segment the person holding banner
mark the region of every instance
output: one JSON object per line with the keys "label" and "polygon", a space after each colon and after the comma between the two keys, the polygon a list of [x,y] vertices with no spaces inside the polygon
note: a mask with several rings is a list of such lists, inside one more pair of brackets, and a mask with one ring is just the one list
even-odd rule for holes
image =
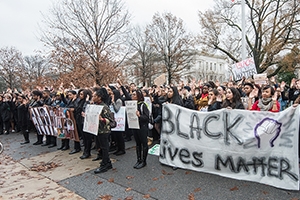
{"label": "person holding banner", "polygon": [[242,104],[241,99],[240,92],[234,87],[229,87],[226,91],[226,98],[223,103],[222,107],[224,108],[233,109],[245,109],[243,103]]}
{"label": "person holding banner", "polygon": [[[42,92],[38,90],[34,90],[33,92],[32,90],[32,102],[29,104],[29,108],[35,107],[39,107],[43,106],[43,102],[41,100],[42,96]],[[38,145],[43,144],[42,139],[43,141],[43,136],[41,132],[38,129],[37,131],[37,141],[32,145]]]}
{"label": "person holding banner", "polygon": [[[251,110],[264,111],[279,112],[280,108],[280,105],[278,101],[277,100],[277,94],[272,86],[268,85],[267,85],[262,88],[262,94],[261,98],[252,105]],[[254,98],[254,97],[252,93],[249,97],[250,99]],[[250,100],[249,103],[249,107],[251,103],[251,101]]]}
{"label": "person holding banner", "polygon": [[222,98],[221,93],[220,95],[217,89],[211,89],[209,92],[208,98],[209,96],[208,105],[208,111],[212,111],[217,110],[222,108]]}
{"label": "person holding banner", "polygon": [[144,167],[147,165],[146,161],[148,153],[148,142],[147,137],[148,133],[149,113],[148,107],[147,106],[144,102],[144,98],[143,94],[141,90],[137,90],[132,93],[132,100],[137,100],[137,109],[136,114],[139,120],[139,123],[140,129],[133,129],[134,136],[136,143],[136,147],[137,161],[133,167],[136,169],[139,169]]}
{"label": "person holding banner", "polygon": [[100,115],[99,116],[99,126],[97,138],[100,148],[102,152],[102,160],[100,164],[100,167],[95,170],[94,173],[96,174],[105,172],[112,168],[112,165],[109,156],[109,136],[111,132],[110,123],[110,121],[112,121],[110,113],[111,112],[109,108],[104,102],[108,102],[109,96],[106,89],[104,88],[100,88],[93,93],[92,100],[95,104],[103,106],[103,108]]}

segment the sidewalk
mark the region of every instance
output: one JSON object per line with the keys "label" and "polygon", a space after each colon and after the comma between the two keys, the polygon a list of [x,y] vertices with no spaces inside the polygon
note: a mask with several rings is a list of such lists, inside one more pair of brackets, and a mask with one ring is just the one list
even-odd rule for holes
{"label": "sidewalk", "polygon": [[[29,145],[19,145],[23,138],[21,134],[14,133],[9,135],[0,135],[0,139],[5,145],[5,151],[0,157],[0,170],[1,174],[0,189],[0,199],[49,199],[53,200],[58,199],[86,199],[90,200],[103,199],[126,199],[143,200],[147,199],[174,200],[189,199],[187,200],[200,199],[285,199],[295,200],[300,199],[300,191],[288,191],[261,184],[244,181],[235,180],[205,173],[202,173],[180,169],[176,170],[160,164],[157,156],[148,155],[147,167],[138,170],[132,168],[136,161],[135,148],[135,141],[126,142],[126,154],[121,156],[110,155],[113,162],[113,169],[105,173],[95,175],[93,171],[99,166],[99,162],[93,162],[91,159],[96,157],[96,152],[92,150],[92,158],[80,161],[79,156],[83,153],[68,155],[69,151],[59,151],[54,148],[50,149],[46,147],[32,145],[36,138],[34,134],[29,135],[32,141]],[[29,171],[35,165],[40,165],[43,163],[52,163],[55,168],[44,171]]]}

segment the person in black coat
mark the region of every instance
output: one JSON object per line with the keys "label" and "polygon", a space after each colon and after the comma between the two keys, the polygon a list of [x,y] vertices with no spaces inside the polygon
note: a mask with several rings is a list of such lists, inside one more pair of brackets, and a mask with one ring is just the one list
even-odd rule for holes
{"label": "person in black coat", "polygon": [[9,134],[10,125],[11,119],[11,98],[10,94],[6,93],[3,98],[0,110],[1,112],[2,119],[4,127],[4,132],[5,134]]}
{"label": "person in black coat", "polygon": [[147,137],[148,133],[149,113],[147,106],[144,102],[144,98],[143,94],[141,90],[137,90],[132,93],[132,100],[137,100],[137,109],[136,114],[138,118],[139,122],[140,129],[133,129],[134,136],[136,143],[136,147],[137,161],[135,165],[133,166],[135,169],[139,169],[145,167],[147,163],[146,162],[147,157],[148,153],[148,142]]}
{"label": "person in black coat", "polygon": [[29,109],[28,111],[29,105],[29,100],[23,95],[19,95],[17,99],[18,103],[17,110],[17,116],[18,122],[17,122],[23,135],[25,141],[21,143],[21,145],[25,144],[30,143],[29,136],[29,123],[28,125],[29,119]]}
{"label": "person in black coat", "polygon": [[[29,105],[29,108],[38,107],[39,107],[43,106],[43,102],[41,100],[42,96],[42,92],[37,90],[33,90],[35,91],[32,91],[32,101]],[[43,144],[43,137],[42,133],[39,132],[39,130],[37,130],[37,141],[32,145],[38,145]]]}
{"label": "person in black coat", "polygon": [[[52,104],[52,98],[50,96],[50,91],[46,89],[46,90],[43,91],[42,94],[43,105],[46,106],[51,106]],[[42,146],[48,146],[48,148],[51,148],[56,146],[57,145],[56,142],[56,137],[52,135],[46,135],[46,143],[41,145]]]}

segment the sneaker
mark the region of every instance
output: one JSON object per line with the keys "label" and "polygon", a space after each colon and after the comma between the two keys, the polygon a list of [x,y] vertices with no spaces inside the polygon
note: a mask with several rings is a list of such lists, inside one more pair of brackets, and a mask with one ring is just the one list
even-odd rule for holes
{"label": "sneaker", "polygon": [[15,133],[17,131],[13,130],[12,129],[12,133]]}

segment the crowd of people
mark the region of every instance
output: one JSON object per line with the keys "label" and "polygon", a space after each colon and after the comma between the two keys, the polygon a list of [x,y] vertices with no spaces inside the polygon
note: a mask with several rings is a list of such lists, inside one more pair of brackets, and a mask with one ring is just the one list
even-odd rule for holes
{"label": "crowd of people", "polygon": [[[94,172],[99,174],[113,168],[108,153],[114,151],[113,155],[120,156],[125,154],[125,142],[135,139],[136,145],[136,151],[137,161],[133,167],[137,169],[145,167],[148,153],[148,148],[154,141],[159,141],[162,124],[162,105],[165,103],[172,103],[190,109],[197,110],[201,112],[209,112],[223,108],[232,109],[241,109],[261,111],[279,112],[291,105],[297,105],[300,100],[300,80],[293,79],[288,87],[285,82],[277,83],[273,77],[261,85],[257,84],[251,79],[243,79],[237,82],[231,81],[222,84],[217,81],[213,82],[192,81],[189,83],[184,83],[165,85],[153,85],[150,87],[138,87],[133,83],[125,85],[118,79],[116,84],[110,84],[88,88],[73,88],[65,89],[61,87],[57,89],[45,87],[29,91],[20,92],[16,90],[8,90],[0,96],[0,134],[8,134],[16,132],[22,132],[25,141],[20,144],[22,145],[30,143],[29,133],[32,132],[36,133],[36,141],[32,145],[41,145],[50,148],[57,147],[57,137],[49,135],[44,136],[38,132],[35,128],[30,117],[30,108],[46,106],[66,108],[67,112],[73,112],[80,141],[74,141],[74,149],[68,153],[73,154],[81,152],[83,147],[83,153],[79,158],[84,159],[91,158],[91,151],[94,147],[98,152],[97,157],[92,161],[102,160],[99,167]],[[140,129],[129,129],[126,122],[125,131],[111,131],[110,122],[113,120],[111,116],[111,108],[117,113],[127,100],[137,100],[137,106],[136,117],[138,117]],[[103,106],[99,119],[98,136],[83,131],[86,104],[95,104]],[[69,139],[62,139],[61,146],[57,149],[64,151],[70,149]],[[153,129],[149,129],[148,123],[151,116],[153,120]],[[144,100],[145,96],[151,99],[151,105],[146,104]]]}

